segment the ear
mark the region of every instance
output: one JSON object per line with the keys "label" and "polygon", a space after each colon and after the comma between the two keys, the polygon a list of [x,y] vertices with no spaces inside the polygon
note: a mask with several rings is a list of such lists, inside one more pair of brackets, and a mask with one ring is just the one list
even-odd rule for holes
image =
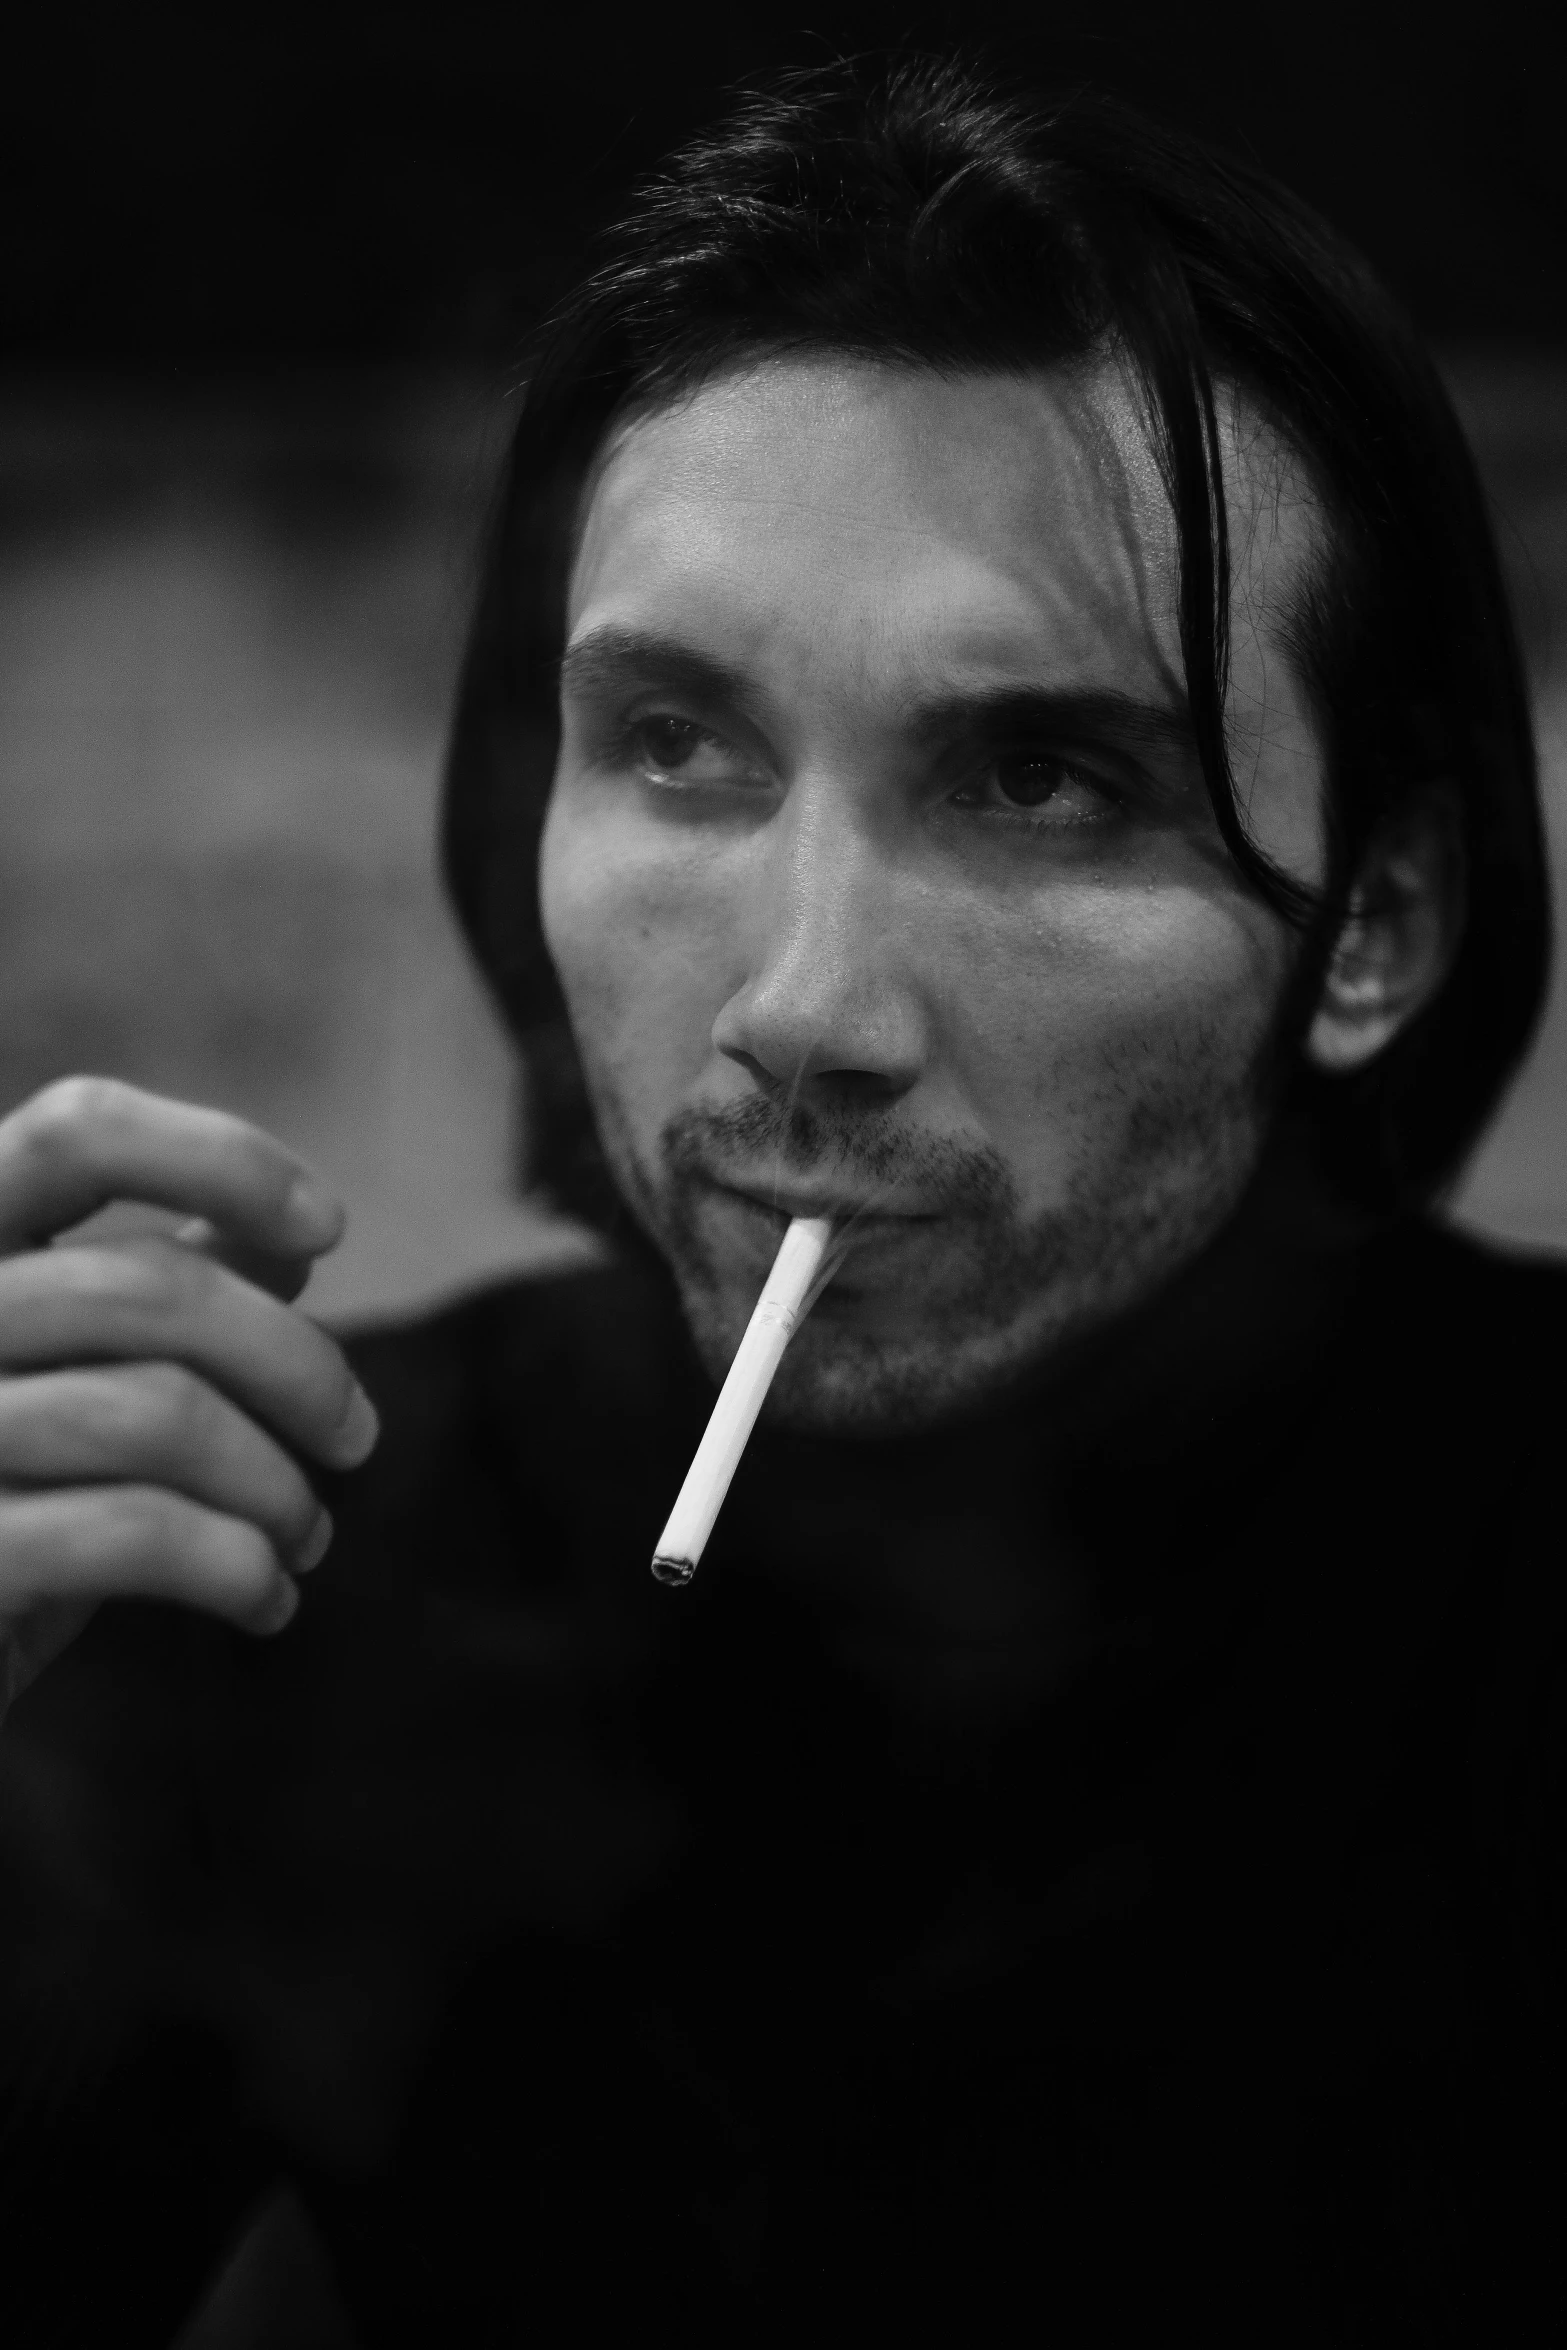
{"label": "ear", "polygon": [[1363,861],[1350,895],[1350,910],[1335,944],[1305,1044],[1307,1059],[1325,1073],[1347,1073],[1361,1068],[1385,1048],[1433,1000],[1446,978],[1462,935],[1465,910],[1464,864],[1455,795],[1439,788],[1379,829]]}

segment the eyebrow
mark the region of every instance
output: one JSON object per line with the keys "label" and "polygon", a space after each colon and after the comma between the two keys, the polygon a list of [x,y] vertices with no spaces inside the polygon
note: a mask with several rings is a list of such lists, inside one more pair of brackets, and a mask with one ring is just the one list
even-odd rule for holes
{"label": "eyebrow", "polygon": [[[1066,688],[1005,684],[939,694],[911,705],[905,714],[909,733],[926,748],[939,748],[979,731],[997,736],[1039,734],[1064,739],[1111,735],[1134,751],[1193,757],[1197,743],[1185,695],[1172,691],[1167,699],[1150,701],[1110,688]],[[606,623],[568,647],[559,664],[562,691],[585,700],[623,690],[634,684],[667,687],[709,705],[754,706],[756,691],[743,672],[676,637]]]}
{"label": "eyebrow", "polygon": [[566,649],[558,665],[562,691],[584,698],[624,689],[631,684],[657,684],[685,691],[710,702],[754,699],[741,672],[676,638],[605,624]]}

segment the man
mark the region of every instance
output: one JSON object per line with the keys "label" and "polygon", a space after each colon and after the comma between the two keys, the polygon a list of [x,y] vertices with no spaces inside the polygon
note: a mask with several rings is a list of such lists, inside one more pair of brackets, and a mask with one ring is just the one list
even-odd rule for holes
{"label": "man", "polygon": [[[0,1560],[18,1705],[6,1734],[13,2289],[38,2340],[167,2341],[247,2208],[291,2181],[361,2340],[595,2341],[632,2326],[765,2342],[841,2324],[877,2339],[1524,2341],[1557,2289],[1561,1636],[1546,1494],[1559,1278],[1456,1240],[1428,1219],[1524,1048],[1544,981],[1543,873],[1521,669],[1471,464],[1434,375],[1364,266],[1277,189],[1107,108],[1038,109],[921,65],[866,94],[835,72],[752,101],[644,190],[536,356],[454,730],[446,852],[458,909],[530,1060],[540,1178],[609,1237],[603,1271],[506,1289],[342,1355],[287,1303],[341,1219],[281,1147],[208,1113],[80,1083],[24,1106],[2,1131]],[[677,1596],[649,1579],[649,1553],[789,1215],[832,1214],[853,1245],[793,1345],[695,1585]],[[189,1214],[178,1241],[116,1250],[38,1245],[124,1194]],[[184,1603],[94,1617],[117,1592]]]}

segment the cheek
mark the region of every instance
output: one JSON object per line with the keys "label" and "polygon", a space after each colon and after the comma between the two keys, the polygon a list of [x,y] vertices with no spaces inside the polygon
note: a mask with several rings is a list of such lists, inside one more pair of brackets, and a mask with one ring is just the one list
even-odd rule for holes
{"label": "cheek", "polygon": [[711,1027],[723,1000],[718,981],[724,962],[722,899],[682,862],[660,854],[657,837],[567,783],[552,798],[540,852],[540,907],[543,932],[584,1057],[595,1071],[613,1075],[623,1091],[631,1076],[658,1089],[689,1077],[709,1056]]}
{"label": "cheek", "polygon": [[1251,1100],[1251,1080],[1288,972],[1288,939],[1283,924],[1248,902],[1195,889],[1091,887],[1057,894],[1036,921],[1003,941],[977,934],[959,943],[960,959],[974,981],[952,1013],[952,1054],[963,1069],[971,1107],[1011,1165],[1025,1195],[1038,1202],[1087,1168],[1147,1159]]}
{"label": "cheek", "polygon": [[623,878],[602,852],[569,787],[557,781],[548,807],[539,853],[539,907],[544,940],[574,1018],[580,1008],[595,996],[606,973],[613,971],[630,912]]}

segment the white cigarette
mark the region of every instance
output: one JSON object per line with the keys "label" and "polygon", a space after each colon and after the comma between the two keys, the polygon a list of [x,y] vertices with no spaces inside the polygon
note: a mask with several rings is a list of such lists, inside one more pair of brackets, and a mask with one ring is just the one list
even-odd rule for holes
{"label": "white cigarette", "polygon": [[727,1376],[653,1558],[651,1571],[660,1582],[679,1587],[690,1581],[701,1558],[740,1459],[784,1353],[809,1302],[829,1247],[833,1229],[831,1218],[797,1217],[791,1222]]}

